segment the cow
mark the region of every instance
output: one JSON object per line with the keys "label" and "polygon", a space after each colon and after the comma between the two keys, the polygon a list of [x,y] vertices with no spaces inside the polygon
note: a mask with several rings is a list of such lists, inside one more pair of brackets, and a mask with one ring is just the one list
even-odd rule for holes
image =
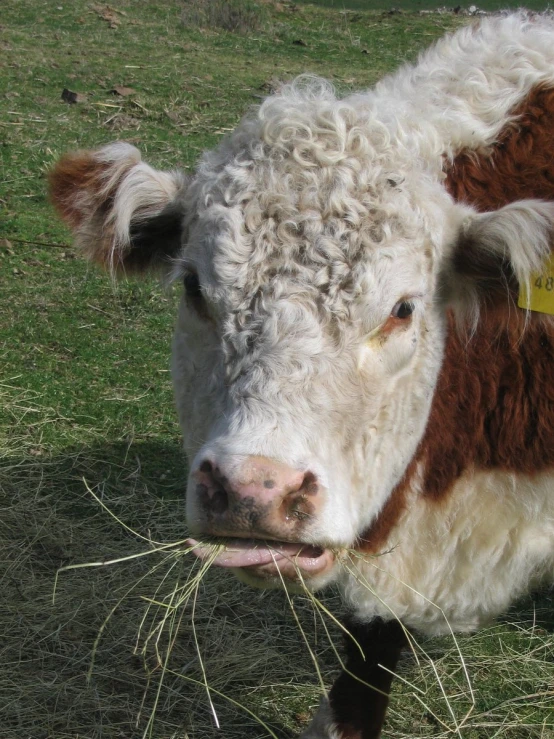
{"label": "cow", "polygon": [[328,81],[302,76],[264,100],[215,149],[203,154],[193,175],[151,169],[133,146],[120,142],[63,156],[50,176],[52,199],[84,253],[117,274],[156,269],[184,283],[171,358],[177,408],[190,466],[186,496],[190,544],[201,559],[211,551],[206,541],[226,544],[214,561],[255,586],[318,589],[335,582],[349,611],[346,666],[303,735],[304,739],[373,739],[381,734],[394,668],[413,631],[425,635],[474,631],[506,610],[522,594],[553,579],[554,570],[554,379],[553,266],[549,263],[554,222],[554,20],[520,13],[485,18],[448,36],[370,90],[339,98]]}

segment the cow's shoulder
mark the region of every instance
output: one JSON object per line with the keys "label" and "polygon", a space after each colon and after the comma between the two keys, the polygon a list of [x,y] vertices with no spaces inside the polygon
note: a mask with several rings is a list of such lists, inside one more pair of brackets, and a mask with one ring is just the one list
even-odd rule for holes
{"label": "cow's shoulder", "polygon": [[554,77],[549,83],[543,82],[533,87],[528,93],[511,111],[495,142],[485,150],[478,152],[468,146],[460,150],[446,168],[446,187],[455,200],[466,203],[481,211],[491,211],[518,200],[537,198],[550,201],[554,200],[554,140],[551,133],[554,122]]}
{"label": "cow's shoulder", "polygon": [[429,635],[478,629],[506,610],[514,599],[551,580],[554,573],[554,494],[554,470],[549,470],[533,475],[515,474],[499,469],[480,470],[468,469],[453,483],[448,495],[439,501],[419,495],[418,488],[421,478],[416,476],[413,489],[407,492],[406,505],[379,550],[351,556],[351,567],[356,567],[360,575],[346,586],[347,596],[358,618],[368,621],[377,616],[390,619],[391,612],[409,627]]}

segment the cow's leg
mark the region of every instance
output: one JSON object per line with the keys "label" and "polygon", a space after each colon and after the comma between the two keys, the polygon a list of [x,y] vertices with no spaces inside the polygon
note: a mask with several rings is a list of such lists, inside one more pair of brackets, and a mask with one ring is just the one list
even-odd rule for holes
{"label": "cow's leg", "polygon": [[[303,734],[301,739],[379,739],[384,721],[392,679],[391,671],[395,669],[401,650],[409,643],[406,634],[399,622],[376,619],[370,623],[363,625],[351,622],[346,625],[358,645],[350,637],[346,637],[346,670],[342,672],[330,691],[329,700],[323,700],[313,722]],[[364,656],[360,653],[359,646],[363,650]]]}

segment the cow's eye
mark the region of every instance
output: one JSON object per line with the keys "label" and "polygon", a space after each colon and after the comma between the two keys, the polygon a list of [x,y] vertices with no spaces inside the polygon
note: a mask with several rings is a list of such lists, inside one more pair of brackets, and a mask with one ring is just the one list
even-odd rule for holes
{"label": "cow's eye", "polygon": [[195,272],[187,272],[184,276],[183,281],[185,290],[187,297],[193,300],[198,300],[202,298],[202,293],[198,276]]}
{"label": "cow's eye", "polygon": [[394,307],[391,313],[392,317],[402,320],[408,319],[412,314],[414,310],[414,304],[410,301],[399,301]]}
{"label": "cow's eye", "polygon": [[202,290],[198,276],[195,272],[189,271],[184,274],[183,281],[186,297],[190,304],[202,318],[208,318],[208,313],[202,291]]}

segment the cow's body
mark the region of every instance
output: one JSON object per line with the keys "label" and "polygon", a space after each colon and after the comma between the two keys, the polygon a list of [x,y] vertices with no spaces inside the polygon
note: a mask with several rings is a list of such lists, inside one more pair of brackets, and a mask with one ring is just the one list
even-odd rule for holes
{"label": "cow's body", "polygon": [[[370,629],[391,635],[391,650],[380,651],[363,664],[351,653],[351,670],[387,692],[376,663],[393,667],[404,638],[394,619],[427,635],[475,629],[506,609],[515,598],[554,575],[554,318],[517,308],[518,282],[527,284],[550,251],[554,214],[554,22],[516,15],[487,21],[444,39],[412,65],[383,80],[371,91],[338,101],[325,83],[304,80],[270,99],[215,151],[206,155],[190,183],[175,173],[158,173],[140,163],[135,149],[121,145],[64,159],[53,176],[54,198],[86,250],[105,264],[129,268],[174,257],[186,284],[174,342],[173,371],[177,403],[191,465],[188,512],[197,534],[235,538],[219,561],[255,583],[278,584],[304,579],[311,588],[337,581],[355,618],[353,626],[369,655]],[[377,737],[387,701],[364,713],[358,706],[370,698],[345,672],[306,737]]]}

